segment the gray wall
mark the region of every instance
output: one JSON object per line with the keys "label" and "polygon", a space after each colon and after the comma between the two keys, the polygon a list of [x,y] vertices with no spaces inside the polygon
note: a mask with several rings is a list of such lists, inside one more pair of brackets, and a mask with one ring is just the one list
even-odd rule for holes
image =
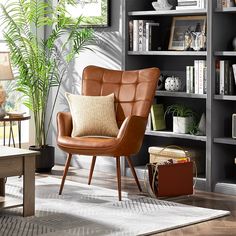
{"label": "gray wall", "polygon": [[[111,26],[107,28],[95,29],[97,37],[96,41],[96,45],[92,45],[91,47],[94,51],[85,51],[79,55],[71,65],[68,73],[65,78],[57,101],[56,108],[54,113],[51,136],[49,139],[56,148],[55,156],[57,164],[65,164],[66,154],[57,148],[56,141],[56,113],[59,111],[68,111],[69,109],[67,102],[64,97],[64,94],[66,91],[71,93],[80,94],[81,88],[81,77],[83,69],[88,65],[95,65],[115,69],[122,69],[122,30],[121,19],[122,9],[121,5],[122,0],[111,0]],[[97,170],[108,171],[115,171],[114,162],[113,158],[99,157],[95,167]],[[83,168],[88,168],[90,164],[90,157],[80,156],[74,156],[72,163],[73,166],[77,166]]]}

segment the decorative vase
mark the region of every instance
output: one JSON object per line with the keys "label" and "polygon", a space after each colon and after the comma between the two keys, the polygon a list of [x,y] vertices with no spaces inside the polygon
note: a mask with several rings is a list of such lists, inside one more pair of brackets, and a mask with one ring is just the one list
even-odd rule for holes
{"label": "decorative vase", "polygon": [[167,77],[165,81],[165,89],[168,91],[181,91],[183,86],[182,81],[179,77],[175,77],[174,76],[170,77]]}
{"label": "decorative vase", "polygon": [[30,150],[39,151],[40,153],[40,155],[36,156],[36,171],[37,173],[41,173],[50,172],[53,167],[55,162],[54,159],[55,148],[52,146],[51,146],[45,145],[47,146],[38,147],[34,146],[30,146],[29,148]]}
{"label": "decorative vase", "polygon": [[183,117],[173,116],[173,132],[175,133],[186,134],[188,133],[188,129],[191,124],[193,121],[192,117]]}

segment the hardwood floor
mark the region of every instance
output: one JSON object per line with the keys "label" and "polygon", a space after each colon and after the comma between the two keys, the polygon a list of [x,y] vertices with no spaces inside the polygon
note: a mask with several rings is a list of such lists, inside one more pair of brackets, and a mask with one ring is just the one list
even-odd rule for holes
{"label": "hardwood floor", "polygon": [[[227,210],[231,212],[230,216],[221,218],[214,220],[178,229],[158,234],[154,234],[160,236],[173,236],[171,235],[180,236],[184,235],[199,236],[223,236],[232,235],[236,236],[236,196],[232,196],[205,192],[200,191],[196,191],[194,195],[189,197],[181,197],[173,199],[174,201],[182,203],[196,206]],[[101,172],[96,172],[96,168],[91,183],[93,185],[114,189],[117,189],[117,184],[115,174],[114,175]],[[88,181],[89,171],[70,167],[67,178],[69,180],[87,184]],[[134,179],[126,177],[122,177],[122,191],[126,191],[131,193],[140,194]],[[55,166],[52,172],[52,176],[61,178],[63,174],[63,166]],[[41,178],[48,175],[41,174],[36,177]],[[142,189],[144,189],[143,183],[141,182]]]}

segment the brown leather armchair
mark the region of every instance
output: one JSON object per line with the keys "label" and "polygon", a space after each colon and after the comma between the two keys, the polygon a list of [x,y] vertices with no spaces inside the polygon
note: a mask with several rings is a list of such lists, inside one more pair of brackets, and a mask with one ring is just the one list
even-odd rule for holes
{"label": "brown leather armchair", "polygon": [[134,177],[137,185],[141,192],[141,188],[135,170],[131,161],[130,156],[136,154],[140,149],[145,131],[148,116],[155,92],[157,83],[160,73],[159,68],[151,68],[139,70],[127,71],[122,71],[112,70],[94,66],[88,66],[83,71],[82,94],[89,96],[104,96],[113,93],[115,94],[116,112],[116,116],[119,129],[118,137],[105,138],[91,137],[71,137],[72,125],[72,118],[70,112],[59,112],[57,116],[58,135],[57,142],[59,148],[68,153],[68,155],[59,193],[61,195],[70,163],[73,154],[88,155],[93,156],[88,183],[90,185],[96,160],[97,155],[108,156],[116,158],[118,188],[119,200],[121,200],[121,183],[120,160],[120,156],[125,156],[126,159]]}

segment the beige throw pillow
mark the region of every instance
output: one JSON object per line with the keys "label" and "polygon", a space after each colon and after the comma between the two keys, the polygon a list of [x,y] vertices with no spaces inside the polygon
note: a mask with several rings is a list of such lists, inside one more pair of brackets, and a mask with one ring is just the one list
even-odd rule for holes
{"label": "beige throw pillow", "polygon": [[76,95],[68,93],[65,93],[65,95],[69,104],[70,110],[72,115],[73,127],[71,137],[82,136],[107,136],[116,137],[119,130],[117,125],[116,118],[114,102],[114,94],[106,96],[88,96]]}

